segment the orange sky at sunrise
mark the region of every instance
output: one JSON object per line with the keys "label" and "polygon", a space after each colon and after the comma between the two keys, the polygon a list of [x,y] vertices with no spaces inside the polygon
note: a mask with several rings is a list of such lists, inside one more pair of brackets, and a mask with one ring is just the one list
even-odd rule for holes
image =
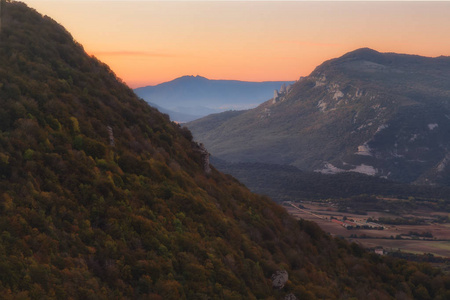
{"label": "orange sky at sunrise", "polygon": [[306,76],[318,65],[325,61],[361,47],[369,47],[382,52],[395,52],[431,56],[450,55],[450,2],[387,2],[291,1],[287,2],[239,1],[145,1],[59,0],[24,0],[28,5],[43,14],[51,17],[66,28],[84,46],[86,51],[109,65],[115,73],[133,88],[161,83],[185,75],[199,75],[212,79],[231,79],[251,81],[284,80],[296,80],[301,76]]}

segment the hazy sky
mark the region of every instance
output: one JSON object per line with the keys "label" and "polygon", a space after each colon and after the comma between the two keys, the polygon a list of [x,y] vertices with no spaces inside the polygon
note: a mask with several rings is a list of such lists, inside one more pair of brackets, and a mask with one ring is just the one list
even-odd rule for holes
{"label": "hazy sky", "polygon": [[23,0],[31,7],[43,14],[51,17],[69,30],[77,41],[84,45],[86,51],[109,65],[115,73],[132,87],[151,85],[170,80],[185,75],[200,75],[213,79],[233,79],[254,81],[275,80],[295,80],[310,73],[319,63],[362,47],[369,47],[382,52],[395,52],[431,56],[450,55],[450,2],[417,2],[311,1],[270,1],[156,1],[138,0],[134,1],[70,0]]}

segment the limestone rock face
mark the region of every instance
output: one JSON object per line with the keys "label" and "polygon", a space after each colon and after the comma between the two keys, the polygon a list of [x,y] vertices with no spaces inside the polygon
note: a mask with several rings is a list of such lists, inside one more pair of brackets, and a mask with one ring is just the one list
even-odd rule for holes
{"label": "limestone rock face", "polygon": [[[450,73],[450,57],[439,57],[433,58],[391,53],[381,53],[368,49],[361,49],[324,63],[308,76],[295,83],[291,89],[287,85],[280,88],[271,101],[226,120],[220,115],[197,121],[188,126],[197,140],[202,141],[214,157],[231,162],[262,162],[277,165],[292,165],[304,171],[328,172],[327,166],[331,165],[346,172],[358,172],[399,182],[450,186],[450,164],[445,158],[450,155]],[[259,118],[270,105],[271,118]],[[214,128],[208,132],[203,128]]]}
{"label": "limestone rock face", "polygon": [[274,96],[272,101],[274,101],[271,103],[275,104],[277,101],[279,97],[279,93],[278,90],[274,90]]}
{"label": "limestone rock face", "polygon": [[272,104],[274,104],[280,101],[282,101],[286,99],[287,94],[291,91],[292,87],[292,85],[285,86],[287,85],[283,83],[281,86],[280,91],[276,90],[274,90],[274,96],[272,100]]}
{"label": "limestone rock face", "polygon": [[273,289],[274,288],[279,289],[282,289],[288,280],[288,272],[284,270],[280,270],[282,271],[278,271],[271,276]]}

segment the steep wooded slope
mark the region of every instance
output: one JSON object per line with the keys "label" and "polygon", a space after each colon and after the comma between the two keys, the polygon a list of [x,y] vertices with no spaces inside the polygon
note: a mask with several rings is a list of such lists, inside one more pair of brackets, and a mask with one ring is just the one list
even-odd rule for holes
{"label": "steep wooded slope", "polygon": [[236,117],[226,118],[219,116],[197,120],[188,124],[197,139],[203,142],[214,156],[232,162],[255,162],[292,165],[306,171],[319,171],[327,173],[354,171],[405,182],[449,184],[450,162],[450,57],[433,58],[389,53],[380,53],[370,49],[360,49],[324,63],[313,71],[311,75],[297,82],[289,92],[275,101],[271,100]]}
{"label": "steep wooded slope", "polygon": [[[338,199],[368,195],[373,195],[390,198],[415,199],[413,198],[435,200],[440,199],[442,204],[440,211],[450,211],[450,202],[448,198],[450,194],[450,187],[446,186],[417,185],[395,182],[386,179],[353,172],[349,172],[330,175],[316,172],[304,172],[292,166],[256,163],[229,163],[213,157],[212,161],[215,167],[226,174],[231,174],[246,185],[250,190],[256,193],[269,196],[273,200],[279,203],[286,201],[295,201],[333,199]],[[366,210],[370,212],[370,205]]]}
{"label": "steep wooded slope", "polygon": [[[187,130],[182,129],[135,96],[132,91],[118,80],[108,67],[86,54],[83,50],[62,27],[19,2],[5,1],[3,8],[3,23],[0,41],[0,294],[3,299],[281,299],[291,293],[301,299],[343,299],[351,297],[374,299],[410,298],[423,295],[439,299],[450,294],[450,279],[429,266],[368,254],[359,247],[328,236],[312,223],[292,220],[282,208],[265,198],[252,194],[237,181],[212,169],[210,173],[204,172],[204,155]],[[270,277],[277,270],[288,270],[289,280],[283,289],[273,289]]]}

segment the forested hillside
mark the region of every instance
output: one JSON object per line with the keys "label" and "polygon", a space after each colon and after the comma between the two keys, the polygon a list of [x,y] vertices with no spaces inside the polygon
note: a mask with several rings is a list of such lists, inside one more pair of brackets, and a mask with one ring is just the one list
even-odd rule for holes
{"label": "forested hillside", "polygon": [[450,84],[450,57],[428,57],[391,53],[382,53],[364,47],[325,62],[319,66],[308,76],[296,82],[291,89],[277,97],[239,115],[215,115],[196,120],[187,124],[197,140],[203,142],[213,155],[229,162],[265,163],[294,166],[304,171],[315,171],[331,174],[346,172],[356,172],[400,182],[431,185],[449,185],[450,181]]}
{"label": "forested hillside", "polygon": [[450,187],[442,186],[418,185],[414,185],[396,182],[385,179],[352,172],[336,174],[324,174],[316,172],[304,172],[292,166],[256,163],[228,163],[222,160],[212,157],[212,161],[215,167],[227,174],[231,174],[254,192],[268,196],[277,202],[288,201],[301,201],[307,199],[328,199],[333,198],[337,199],[341,198],[357,196],[365,194],[406,199],[412,197],[440,200],[443,205],[441,209],[445,207],[445,211],[450,210],[450,203],[447,198],[450,194]]}
{"label": "forested hillside", "polygon": [[[313,223],[295,220],[271,200],[254,194],[233,178],[205,166],[205,151],[193,140],[190,132],[180,127],[138,98],[108,67],[86,53],[65,29],[49,18],[42,16],[22,3],[5,1],[2,8],[2,30],[0,34],[0,298],[5,299],[356,299],[450,299],[450,277],[426,264],[418,264],[368,253],[355,244],[327,235]],[[273,288],[271,276],[279,270],[286,270],[290,278],[283,287]]]}

